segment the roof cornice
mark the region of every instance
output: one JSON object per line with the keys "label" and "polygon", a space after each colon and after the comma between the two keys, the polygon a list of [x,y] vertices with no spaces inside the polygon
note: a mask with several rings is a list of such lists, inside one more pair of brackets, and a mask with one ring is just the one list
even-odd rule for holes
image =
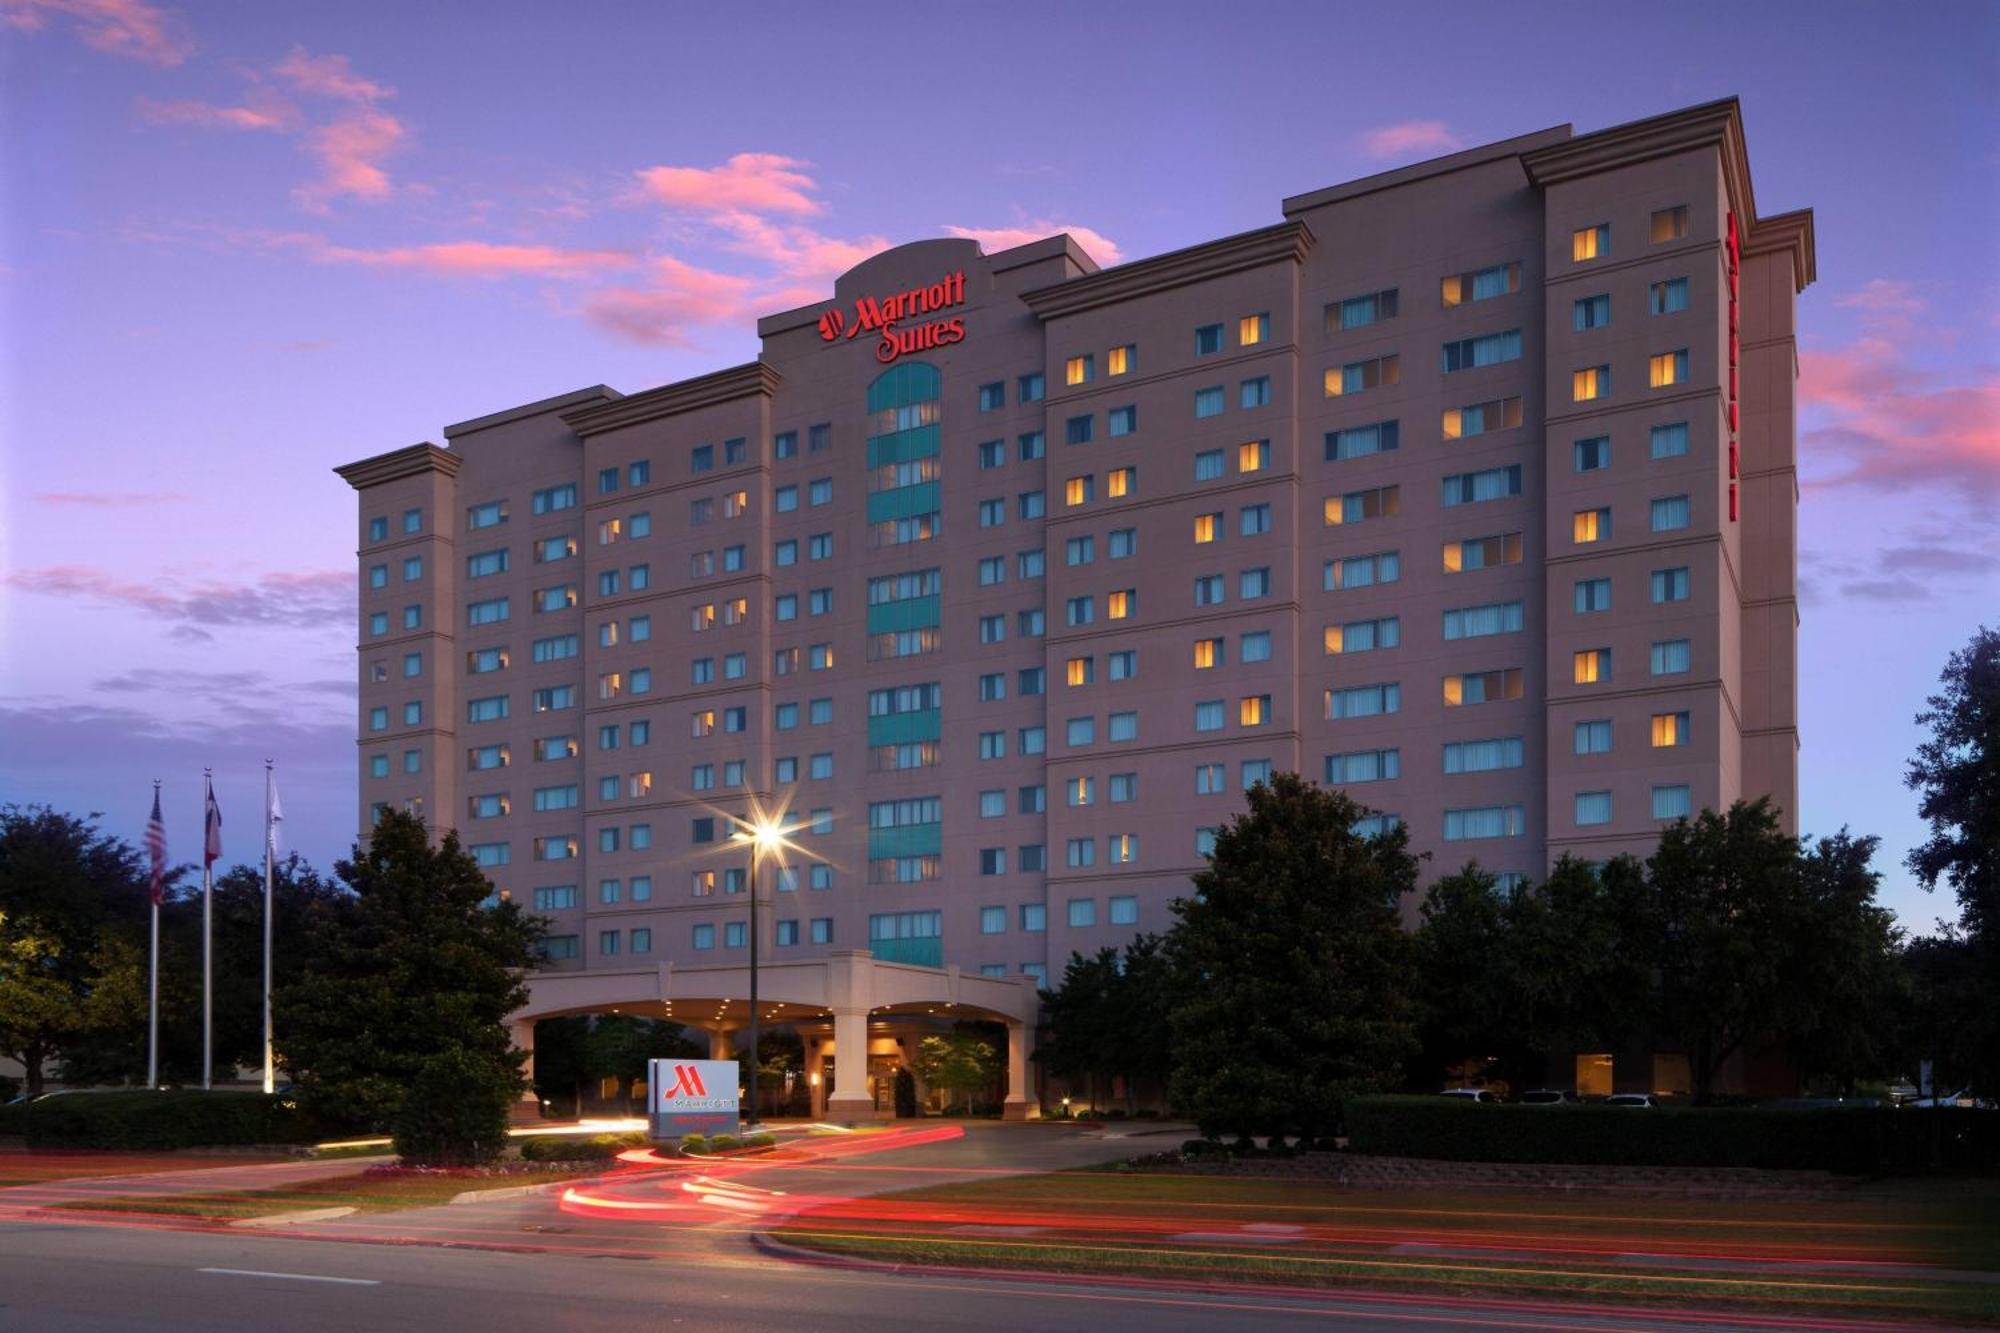
{"label": "roof cornice", "polygon": [[1021,299],[1037,317],[1047,320],[1279,262],[1301,263],[1316,239],[1304,222],[1291,221],[1109,269],[1024,293]]}
{"label": "roof cornice", "polygon": [[777,371],[760,360],[691,379],[666,385],[600,405],[562,414],[562,419],[580,437],[650,421],[755,396],[773,394],[782,377]]}
{"label": "roof cornice", "polygon": [[1573,127],[1564,124],[1327,187],[1283,199],[1282,211],[1288,216],[1435,177],[1525,155],[1530,151],[1569,140]]}
{"label": "roof cornice", "polygon": [[605,385],[600,384],[445,426],[443,433],[448,441],[460,436],[594,402],[617,400],[622,395]]}
{"label": "roof cornice", "polygon": [[1756,220],[1742,249],[1744,256],[1789,252],[1792,258],[1796,293],[1802,293],[1809,284],[1816,280],[1816,253],[1814,216],[1811,209],[1803,209]]}
{"label": "roof cornice", "polygon": [[438,471],[448,477],[455,476],[464,460],[459,456],[428,441],[334,468],[335,472],[358,491],[408,477]]}
{"label": "roof cornice", "polygon": [[1754,219],[1756,215],[1738,99],[1734,96],[1587,134],[1523,155],[1523,164],[1534,184],[1543,187],[1663,157],[1710,148],[1718,149],[1733,210],[1739,218]]}

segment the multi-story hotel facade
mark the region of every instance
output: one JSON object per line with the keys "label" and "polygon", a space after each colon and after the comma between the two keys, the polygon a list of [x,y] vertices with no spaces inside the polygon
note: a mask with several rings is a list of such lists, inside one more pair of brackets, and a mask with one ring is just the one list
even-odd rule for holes
{"label": "multi-story hotel facade", "polygon": [[1758,216],[1734,99],[1588,135],[1560,127],[1284,200],[1278,224],[1102,271],[1065,235],[988,256],[969,240],[924,240],[876,255],[839,278],[830,302],[764,317],[757,361],[629,396],[598,386],[446,427],[447,448],[422,443],[339,469],[360,494],[360,814],[406,805],[457,831],[501,891],[551,919],[549,973],[641,977],[673,970],[741,967],[750,928],[729,820],[756,805],[788,811],[796,849],[765,870],[759,952],[768,964],[840,959],[947,968],[953,985],[1055,979],[1068,956],[1166,928],[1213,831],[1263,775],[1294,769],[1404,823],[1435,874],[1467,863],[1533,880],[1565,852],[1593,860],[1652,846],[1665,819],[1768,793],[1790,826],[1796,815],[1794,300],[1814,275],[1811,213]]}

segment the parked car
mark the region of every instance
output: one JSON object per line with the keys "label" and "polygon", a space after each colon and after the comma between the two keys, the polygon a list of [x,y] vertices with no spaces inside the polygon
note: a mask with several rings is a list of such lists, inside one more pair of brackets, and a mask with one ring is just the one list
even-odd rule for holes
{"label": "parked car", "polygon": [[1626,1093],[1612,1095],[1606,1098],[1603,1104],[1607,1106],[1639,1108],[1655,1108],[1660,1104],[1651,1093]]}
{"label": "parked car", "polygon": [[1568,1090],[1548,1089],[1539,1089],[1524,1092],[1518,1100],[1524,1105],[1547,1106],[1573,1106],[1581,1103],[1574,1093]]}
{"label": "parked car", "polygon": [[1488,1089],[1480,1088],[1454,1088],[1445,1090],[1440,1095],[1445,1097],[1469,1101],[1481,1104],[1499,1104],[1500,1098]]}

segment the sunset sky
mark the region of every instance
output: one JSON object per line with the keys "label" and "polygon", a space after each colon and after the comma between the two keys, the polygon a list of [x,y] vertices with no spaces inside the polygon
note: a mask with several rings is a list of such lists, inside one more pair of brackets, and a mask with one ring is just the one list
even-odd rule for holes
{"label": "sunset sky", "polygon": [[1107,266],[1277,221],[1281,197],[1559,123],[1588,131],[1733,93],[1741,97],[1760,210],[1816,210],[1819,283],[1801,298],[1802,829],[1880,833],[1885,900],[1919,931],[1955,906],[1917,890],[1899,862],[1922,829],[1900,775],[1919,735],[1911,720],[1949,653],[2000,611],[2000,377],[1996,377],[2000,9],[1989,3],[1603,6],[1583,23],[1576,5],[905,5],[153,4],[143,0],[0,0],[0,799],[94,812],[136,844],[155,777],[166,778],[170,848],[183,860],[197,852],[201,768],[216,767],[230,861],[256,856],[263,758],[277,759],[291,844],[322,866],[344,851],[355,821],[353,496],[332,466],[439,435],[441,425],[601,381],[627,393],[755,357],[755,316],[827,297],[835,274],[887,245],[949,233],[997,248],[1063,229]]}

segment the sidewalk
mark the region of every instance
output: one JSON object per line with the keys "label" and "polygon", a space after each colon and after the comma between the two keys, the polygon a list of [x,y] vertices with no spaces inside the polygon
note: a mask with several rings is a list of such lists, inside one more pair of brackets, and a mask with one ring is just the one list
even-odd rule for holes
{"label": "sidewalk", "polygon": [[61,1204],[108,1198],[162,1196],[275,1188],[353,1174],[394,1159],[386,1154],[381,1156],[196,1167],[120,1175],[82,1177],[0,1188],[0,1216]]}

